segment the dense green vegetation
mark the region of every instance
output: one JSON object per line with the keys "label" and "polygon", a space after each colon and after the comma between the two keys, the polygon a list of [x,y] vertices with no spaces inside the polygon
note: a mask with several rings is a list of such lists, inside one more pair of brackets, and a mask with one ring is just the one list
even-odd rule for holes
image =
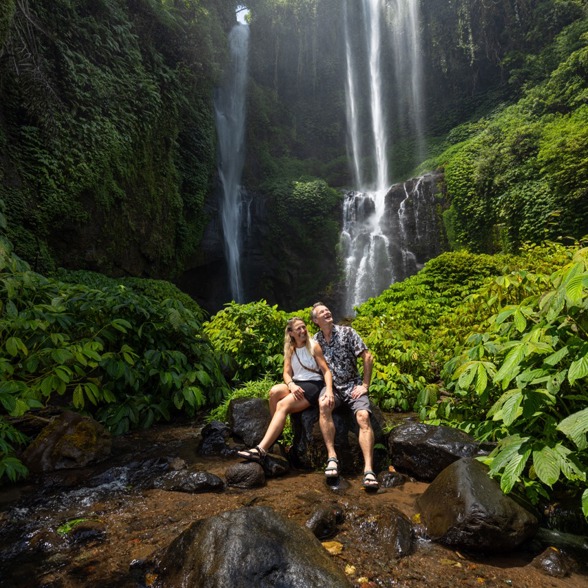
{"label": "dense green vegetation", "polygon": [[[202,235],[211,213],[216,154],[211,94],[226,59],[226,38],[235,4],[229,0],[5,1],[0,7],[0,480],[26,474],[17,452],[26,441],[17,420],[54,404],[92,415],[116,433],[208,409],[220,419],[226,414],[229,385],[235,395],[262,395],[282,371],[283,328],[287,318],[298,313],[309,322],[309,309],[289,313],[263,300],[246,304],[230,303],[208,320],[197,304],[166,281],[111,277],[87,271],[94,268],[110,275],[173,276],[199,257]],[[588,517],[588,418],[588,261],[582,242],[588,228],[588,16],[582,0],[523,0],[487,3],[423,1],[427,141],[434,155],[417,169],[443,168],[449,209],[443,217],[452,250],[429,262],[421,272],[359,306],[353,324],[376,356],[371,398],[386,411],[417,411],[423,421],[457,427],[498,446],[486,461],[506,492],[516,492],[535,502],[557,491],[579,496]],[[340,0],[252,0],[251,80],[248,98],[248,149],[245,181],[266,205],[264,259],[271,268],[271,284],[259,283],[260,291],[278,288],[288,310],[304,304],[338,279],[337,251],[340,194],[332,188],[349,182],[345,148]],[[410,137],[399,136],[389,152],[399,179],[415,169]]]}
{"label": "dense green vegetation", "polygon": [[[516,251],[523,242],[539,242],[543,239],[565,235],[580,238],[588,231],[588,19],[584,18],[565,28],[551,45],[527,66],[526,79],[534,79],[543,70],[545,79],[536,84],[527,86],[522,97],[516,104],[499,108],[489,116],[456,128],[449,134],[447,150],[433,161],[425,164],[442,166],[445,170],[445,179],[452,206],[446,218],[453,247],[464,247],[478,252]],[[563,59],[550,71],[555,52]]]}
{"label": "dense green vegetation", "polygon": [[227,47],[222,18],[231,15],[232,2],[214,2],[214,11],[206,1],[192,0],[183,2],[91,0],[73,3],[67,0],[4,3],[0,17],[0,152],[0,196],[7,204],[10,221],[8,232],[17,252],[38,271],[50,271],[56,264],[74,268],[96,269],[111,274],[169,276],[183,268],[183,259],[197,250],[207,218],[203,206],[211,190],[216,161],[212,92]]}
{"label": "dense green vegetation", "polygon": [[78,272],[75,276],[64,275],[65,281],[45,277],[35,272],[12,252],[10,244],[3,238],[0,242],[0,401],[4,414],[0,414],[0,478],[7,475],[11,480],[25,472],[15,454],[15,445],[25,442],[25,438],[5,416],[20,417],[30,410],[55,405],[66,407],[95,417],[115,433],[123,433],[134,427],[150,427],[155,421],[168,420],[180,411],[193,416],[198,409],[219,403],[228,391],[218,358],[202,333],[202,312],[196,304],[167,282],[115,280],[96,274]]}

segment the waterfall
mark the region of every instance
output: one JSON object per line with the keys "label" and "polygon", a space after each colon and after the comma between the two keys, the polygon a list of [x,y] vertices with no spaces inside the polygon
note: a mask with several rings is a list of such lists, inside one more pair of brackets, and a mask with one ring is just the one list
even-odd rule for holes
{"label": "waterfall", "polygon": [[237,302],[243,302],[243,288],[241,274],[242,221],[245,195],[241,183],[241,179],[244,162],[245,106],[249,36],[249,26],[240,22],[234,26],[229,34],[230,68],[225,77],[224,82],[216,91],[214,103],[216,124],[219,148],[218,170],[222,190],[221,213],[225,253],[229,276],[231,297]]}
{"label": "waterfall", "polygon": [[[417,144],[416,163],[423,158],[422,137],[422,71],[419,48],[418,0],[361,0],[361,13],[351,16],[346,1],[344,9],[344,24],[346,67],[346,92],[348,143],[357,190],[347,193],[343,209],[343,228],[341,238],[341,247],[344,258],[346,277],[343,312],[349,315],[353,312],[353,307],[380,293],[393,282],[403,278],[412,254],[406,244],[400,245],[407,217],[403,209],[397,216],[399,226],[388,219],[386,209],[390,183],[389,144],[392,140],[388,120],[390,113],[386,107],[392,102],[397,110],[396,117],[398,121],[410,120],[410,132]],[[386,71],[392,68],[394,73],[394,89],[384,90],[383,46],[387,35],[391,35],[392,59]],[[399,249],[407,261],[397,268]],[[395,232],[389,232],[392,226],[396,227]],[[369,127],[369,134],[361,132]]]}

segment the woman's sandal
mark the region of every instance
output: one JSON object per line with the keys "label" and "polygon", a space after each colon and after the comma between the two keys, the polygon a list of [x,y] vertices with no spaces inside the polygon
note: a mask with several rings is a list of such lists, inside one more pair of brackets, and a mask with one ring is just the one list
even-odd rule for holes
{"label": "woman's sandal", "polygon": [[[339,463],[337,458],[331,457],[327,459],[327,466],[325,470],[325,476],[328,478],[334,478],[339,476],[338,465]],[[335,465],[329,465],[332,461]]]}
{"label": "woman's sandal", "polygon": [[256,448],[245,450],[236,451],[238,456],[249,461],[262,462],[266,456],[267,452],[259,446],[254,447]]}
{"label": "woman's sandal", "polygon": [[376,475],[373,471],[369,470],[364,472],[363,481],[363,488],[371,490],[376,490],[379,488],[379,484]]}

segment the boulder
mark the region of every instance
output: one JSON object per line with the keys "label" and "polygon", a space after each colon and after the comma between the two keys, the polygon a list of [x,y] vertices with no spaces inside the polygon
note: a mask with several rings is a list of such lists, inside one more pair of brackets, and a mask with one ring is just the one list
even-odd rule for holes
{"label": "boulder", "polygon": [[228,411],[229,426],[234,436],[242,441],[246,447],[254,447],[261,441],[266,431],[271,419],[267,400],[258,398],[238,398],[230,401]]}
{"label": "boulder", "polygon": [[347,588],[351,586],[343,571],[339,569],[319,542],[309,530],[301,527],[267,507],[247,507],[195,522],[179,536],[173,542],[154,562],[156,579],[153,585],[158,587],[181,586],[197,586],[201,588],[263,588],[307,586],[337,588]]}
{"label": "boulder", "polygon": [[[322,469],[325,464],[327,455],[319,423],[319,411],[317,407],[312,407],[290,416],[294,435],[293,445],[288,455],[293,466],[299,469]],[[353,413],[347,407],[341,407],[333,412],[333,420],[336,432],[335,439],[335,446],[340,464],[340,472],[345,475],[354,475],[363,472],[364,465],[362,453],[358,440],[359,427]],[[371,424],[374,431],[375,443],[381,447],[385,446],[385,437],[383,433],[384,418],[379,408],[372,406]],[[384,468],[387,460],[387,452],[378,447],[374,451],[374,461],[376,472]]]}
{"label": "boulder", "polygon": [[166,473],[162,476],[154,481],[153,487],[169,491],[176,491],[190,493],[216,492],[224,490],[225,485],[222,479],[215,475],[207,472],[184,469],[183,470],[171,471]]}
{"label": "boulder", "polygon": [[473,458],[462,458],[444,469],[416,501],[421,514],[421,520],[425,527],[429,538],[447,545],[476,551],[497,552],[506,552],[516,547],[534,535],[538,527],[538,519],[506,495],[503,494],[497,482],[488,476],[488,468]]}
{"label": "boulder", "polygon": [[487,448],[481,445],[470,436],[460,430],[442,426],[435,426],[411,422],[392,429],[388,437],[388,449],[391,461],[395,468],[411,476],[420,481],[432,482],[440,472],[452,463],[461,458],[485,455],[489,452]]}
{"label": "boulder", "polygon": [[225,473],[226,484],[229,486],[245,489],[264,486],[266,480],[263,468],[260,464],[253,462],[248,462],[244,463],[238,463],[228,468]]}
{"label": "boulder", "polygon": [[200,455],[205,456],[226,456],[232,453],[232,449],[227,446],[227,441],[231,433],[229,426],[219,421],[212,421],[205,426],[201,432],[197,450]]}
{"label": "boulder", "polygon": [[50,472],[56,470],[79,468],[102,461],[111,455],[112,441],[110,433],[99,423],[91,418],[73,412],[67,411],[56,417],[45,427],[23,453],[23,461],[30,471],[35,473]]}
{"label": "boulder", "polygon": [[343,522],[344,516],[341,508],[336,505],[320,507],[316,509],[306,523],[306,527],[312,531],[319,540],[323,540],[334,536],[338,529],[338,525]]}
{"label": "boulder", "polygon": [[289,473],[291,469],[290,464],[287,459],[279,455],[271,453],[267,453],[266,457],[260,462],[266,476],[269,478],[281,477]]}
{"label": "boulder", "polygon": [[352,529],[345,534],[355,537],[362,545],[364,549],[368,549],[374,561],[384,561],[397,560],[410,554],[414,551],[415,543],[415,534],[412,522],[398,509],[391,505],[383,503],[378,509],[366,512],[361,508],[353,508],[346,512],[346,526]]}

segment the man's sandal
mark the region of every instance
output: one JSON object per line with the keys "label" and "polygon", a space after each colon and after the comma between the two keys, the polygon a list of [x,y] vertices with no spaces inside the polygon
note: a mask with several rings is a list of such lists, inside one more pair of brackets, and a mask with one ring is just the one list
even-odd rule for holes
{"label": "man's sandal", "polygon": [[369,470],[364,472],[363,481],[363,488],[371,490],[376,490],[379,488],[379,484],[376,475],[373,471]]}
{"label": "man's sandal", "polygon": [[245,450],[236,451],[238,456],[249,461],[262,462],[266,456],[267,452],[259,446],[254,447],[256,448]]}
{"label": "man's sandal", "polygon": [[[339,476],[338,465],[339,464],[338,459],[334,457],[327,458],[327,466],[325,470],[325,476],[328,478],[334,478]],[[331,463],[334,464],[335,465],[331,465]]]}

